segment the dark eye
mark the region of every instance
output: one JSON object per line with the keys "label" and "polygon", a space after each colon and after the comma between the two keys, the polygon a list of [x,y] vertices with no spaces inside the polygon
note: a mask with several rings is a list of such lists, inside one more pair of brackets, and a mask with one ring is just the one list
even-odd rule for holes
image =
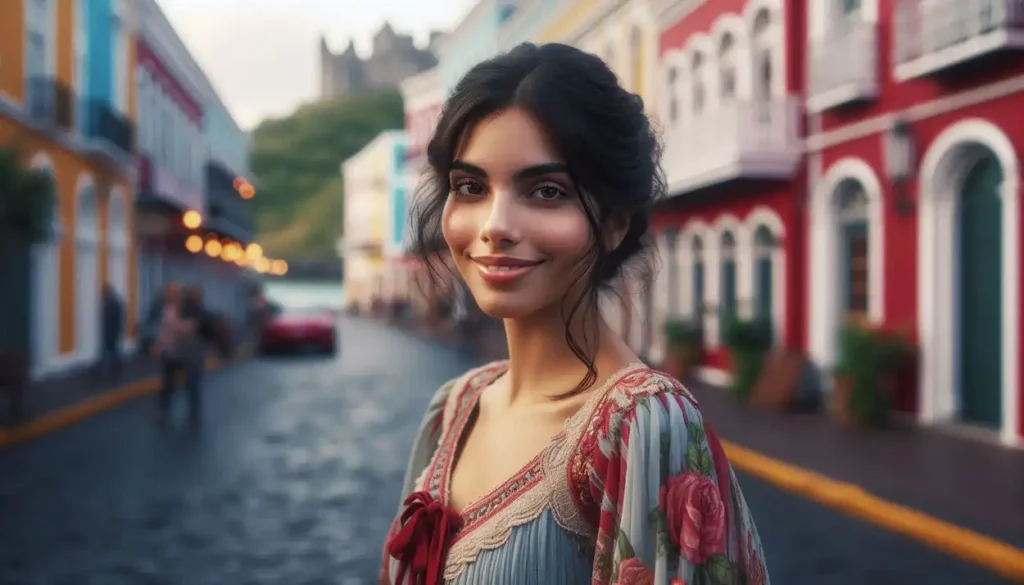
{"label": "dark eye", "polygon": [[453,185],[453,193],[461,196],[478,197],[486,194],[486,189],[480,182],[470,179],[462,179],[457,181]]}
{"label": "dark eye", "polygon": [[561,199],[566,196],[566,191],[554,184],[543,184],[533,190],[530,195],[533,198],[545,201],[553,201]]}

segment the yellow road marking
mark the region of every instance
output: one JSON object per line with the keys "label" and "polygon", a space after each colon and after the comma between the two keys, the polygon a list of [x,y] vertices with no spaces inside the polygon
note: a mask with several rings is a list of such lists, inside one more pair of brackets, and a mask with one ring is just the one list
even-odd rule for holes
{"label": "yellow road marking", "polygon": [[1001,576],[1024,584],[1024,551],[1006,543],[938,519],[918,511],[884,500],[853,484],[838,481],[766,456],[741,446],[722,440],[722,444],[731,463],[734,467],[779,487],[907,537],[971,563],[982,566]]}

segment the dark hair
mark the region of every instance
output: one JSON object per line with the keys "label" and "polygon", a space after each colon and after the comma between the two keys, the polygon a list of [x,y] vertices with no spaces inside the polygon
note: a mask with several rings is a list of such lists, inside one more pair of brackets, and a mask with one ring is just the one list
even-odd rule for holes
{"label": "dark hair", "polygon": [[[583,272],[590,271],[586,291],[567,312],[563,306],[567,343],[575,355],[587,366],[588,373],[575,389],[557,397],[568,397],[588,389],[598,378],[593,359],[573,337],[568,324],[582,307],[597,312],[600,288],[621,275],[626,264],[646,249],[651,206],[665,194],[666,185],[660,169],[660,145],[655,131],[645,113],[642,99],[621,87],[615,75],[600,58],[565,44],[524,44],[475,66],[460,80],[442,108],[437,127],[427,147],[428,168],[413,207],[413,242],[427,265],[432,281],[438,279],[441,251],[446,248],[441,229],[442,212],[451,188],[449,174],[454,157],[463,140],[482,120],[511,107],[521,108],[536,118],[567,165],[594,236],[594,247],[584,259]],[[607,222],[617,214],[627,214],[630,223],[622,243],[609,251],[600,235]]]}

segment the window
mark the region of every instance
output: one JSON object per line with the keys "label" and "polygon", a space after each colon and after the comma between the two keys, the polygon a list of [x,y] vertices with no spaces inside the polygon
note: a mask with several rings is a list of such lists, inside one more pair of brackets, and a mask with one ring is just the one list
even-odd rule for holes
{"label": "window", "polygon": [[848,16],[856,13],[860,11],[861,7],[861,0],[839,0],[841,12],[844,16]]}
{"label": "window", "polygon": [[855,314],[867,313],[869,300],[869,279],[868,206],[869,202],[863,186],[857,181],[851,179],[841,182],[837,189],[837,201],[841,238],[841,249],[840,268],[844,286],[843,301],[845,312]]}
{"label": "window", "polygon": [[111,94],[113,98],[112,106],[117,112],[127,113],[127,92],[128,86],[127,61],[128,45],[127,32],[123,23],[118,15],[112,13],[111,32],[114,42],[112,60],[112,69],[113,69]]}
{"label": "window", "polygon": [[720,314],[727,319],[736,316],[737,306],[736,273],[736,240],[732,232],[728,231],[721,236],[721,283]]}
{"label": "window", "polygon": [[51,0],[28,0],[26,9],[25,62],[24,66],[25,86],[24,105],[32,117],[47,117],[52,110],[54,97],[47,81],[41,78],[51,77],[53,73],[53,24]]}
{"label": "window", "polygon": [[703,317],[705,292],[704,281],[704,249],[703,240],[698,236],[693,238],[691,245],[692,261],[692,307],[694,320],[699,324]]}
{"label": "window", "polygon": [[762,225],[757,228],[754,237],[755,274],[755,288],[756,313],[758,317],[770,320],[772,316],[773,294],[773,254],[777,244],[776,238],[766,226]]}
{"label": "window", "polygon": [[[86,97],[89,95],[88,87],[89,83],[88,68],[88,0],[79,0],[74,7],[74,33],[75,69],[74,75],[76,92],[82,97]],[[89,111],[87,99],[78,99],[76,103],[76,125],[80,135],[87,135],[89,131]]]}
{"label": "window", "polygon": [[630,64],[632,76],[631,80],[632,84],[632,88],[635,93],[642,93],[643,87],[643,50],[641,30],[637,27],[632,28],[630,43],[631,49],[631,62]]}
{"label": "window", "polygon": [[675,66],[671,66],[667,73],[666,84],[666,93],[668,97],[668,117],[670,122],[675,122],[678,118],[678,100],[676,91],[677,85],[678,71]]}
{"label": "window", "polygon": [[764,100],[769,100],[772,94],[773,76],[773,48],[774,44],[771,15],[767,9],[762,9],[755,17],[753,29],[753,51],[755,67],[755,80],[754,97]]}
{"label": "window", "polygon": [[728,101],[735,97],[736,89],[736,77],[737,73],[735,40],[732,34],[727,34],[723,36],[719,50],[721,83],[720,84],[720,94],[723,101]]}
{"label": "window", "polygon": [[705,63],[704,55],[698,52],[693,55],[692,68],[693,94],[693,111],[695,115],[699,115],[703,110],[705,98],[705,91],[703,70]]}

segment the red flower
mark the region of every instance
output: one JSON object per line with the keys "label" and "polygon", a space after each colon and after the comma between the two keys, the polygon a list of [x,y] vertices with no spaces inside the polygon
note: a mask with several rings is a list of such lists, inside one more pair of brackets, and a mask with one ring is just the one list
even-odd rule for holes
{"label": "red flower", "polygon": [[459,528],[459,517],[439,501],[434,499],[427,490],[409,494],[404,503],[405,508],[400,517],[397,530],[389,537],[386,547],[389,554],[399,561],[396,584],[401,584],[408,573],[410,584],[440,585],[443,581],[442,575],[446,554],[452,538]]}
{"label": "red flower", "polygon": [[688,472],[678,476],[671,477],[661,489],[659,496],[659,504],[666,517],[666,526],[671,541],[685,556],[692,563],[699,566],[704,564],[711,556],[724,553],[725,547],[725,508],[716,482],[696,472]]}
{"label": "red flower", "polygon": [[640,560],[634,557],[622,561],[619,566],[618,577],[615,585],[653,585],[654,576]]}
{"label": "red flower", "polygon": [[747,532],[747,565],[745,568],[748,578],[749,585],[765,585],[767,582],[767,573],[764,561],[758,549],[754,546],[753,541],[752,533]]}

